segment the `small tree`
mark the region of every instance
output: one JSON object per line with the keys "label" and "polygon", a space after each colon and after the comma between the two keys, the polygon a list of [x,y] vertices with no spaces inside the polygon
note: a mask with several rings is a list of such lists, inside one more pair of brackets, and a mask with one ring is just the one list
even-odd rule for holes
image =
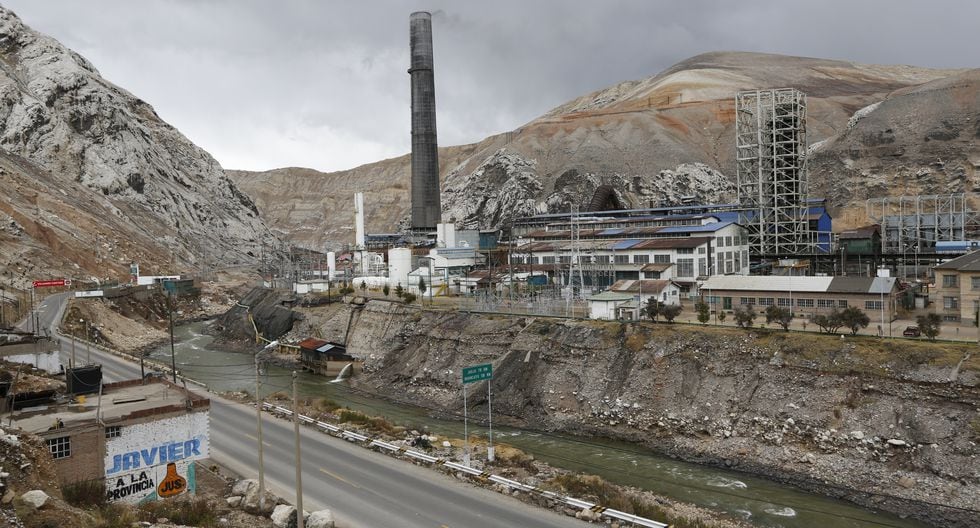
{"label": "small tree", "polygon": [[751,328],[757,315],[752,305],[735,307],[734,313],[735,321],[738,326],[742,328]]}
{"label": "small tree", "polygon": [[842,326],[849,328],[851,331],[852,335],[856,335],[859,329],[867,327],[870,323],[870,317],[858,308],[853,306],[851,306],[844,309],[839,315]]}
{"label": "small tree", "polygon": [[682,312],[682,306],[678,304],[675,305],[671,304],[663,305],[662,304],[660,312],[661,314],[668,323],[673,323],[674,319]]}
{"label": "small tree", "polygon": [[727,313],[723,310],[718,310],[717,313],[717,317],[718,321],[724,323],[727,317]]}
{"label": "small tree", "polygon": [[403,298],[405,292],[400,282],[396,284],[395,293],[397,298]]}
{"label": "small tree", "polygon": [[414,302],[417,298],[415,294],[409,292],[405,292],[402,296],[403,301],[407,304],[410,304]]}
{"label": "small tree", "polygon": [[387,283],[383,285],[382,291],[383,293],[386,297],[389,296],[390,292],[390,288],[388,284]]}
{"label": "small tree", "polygon": [[916,321],[922,334],[934,341],[940,332],[942,321],[941,317],[938,314],[930,313],[925,315],[917,317]]}
{"label": "small tree", "polygon": [[367,288],[367,286],[366,281],[362,281],[360,285],[360,288],[362,292],[366,290]]}
{"label": "small tree", "polygon": [[423,277],[419,277],[418,287],[420,295],[424,295],[427,290],[427,286]]}
{"label": "small tree", "polygon": [[770,305],[765,309],[766,323],[774,323],[779,324],[786,332],[793,319],[793,314],[788,308],[775,306],[776,305]]}
{"label": "small tree", "polygon": [[836,333],[845,323],[842,313],[835,308],[833,308],[829,313],[816,315],[812,319],[813,323],[817,325],[821,330],[821,332],[832,333]]}
{"label": "small tree", "polygon": [[654,297],[649,297],[647,300],[647,304],[643,311],[653,322],[657,322],[658,316],[662,314],[662,309],[663,307],[659,301]]}
{"label": "small tree", "polygon": [[710,319],[710,308],[707,302],[702,301],[698,301],[695,306],[697,313],[697,320],[703,324],[707,324]]}

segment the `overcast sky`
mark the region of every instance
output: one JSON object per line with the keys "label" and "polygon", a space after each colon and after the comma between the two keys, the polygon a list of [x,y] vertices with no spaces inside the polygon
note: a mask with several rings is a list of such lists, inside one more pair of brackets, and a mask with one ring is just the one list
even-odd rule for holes
{"label": "overcast sky", "polygon": [[330,1],[298,0],[0,0],[33,28],[51,35],[90,60],[103,76],[152,104],[160,115],[229,168],[259,170],[299,165],[329,172],[408,153],[410,146],[408,51],[408,16],[413,10],[432,10],[439,141],[441,145],[468,143],[515,128],[567,100],[624,80],[642,79],[697,53],[722,50],[757,51],[867,62],[942,67],[980,67],[980,1],[773,1],[531,0]]}

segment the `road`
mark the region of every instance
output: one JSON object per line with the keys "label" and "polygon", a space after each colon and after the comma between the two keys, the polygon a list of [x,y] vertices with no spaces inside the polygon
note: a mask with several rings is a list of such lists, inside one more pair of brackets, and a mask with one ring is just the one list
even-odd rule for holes
{"label": "road", "polygon": [[[437,471],[371,451],[303,426],[301,430],[303,498],[305,511],[331,508],[340,526],[346,528],[394,526],[427,528],[538,527],[584,527],[588,524],[543,508],[532,507],[516,499],[463,482]],[[254,408],[206,393],[211,399],[210,422],[211,455],[215,462],[243,476],[257,479],[256,426]],[[269,489],[291,503],[295,503],[294,435],[292,423],[263,413],[265,480]],[[140,378],[139,364],[76,343],[76,358],[90,354],[93,362],[102,364],[105,381]],[[47,297],[39,306],[41,328],[52,332],[64,309],[67,293]],[[66,360],[71,340],[58,335],[62,343],[62,357]],[[188,385],[197,392],[204,391]]]}

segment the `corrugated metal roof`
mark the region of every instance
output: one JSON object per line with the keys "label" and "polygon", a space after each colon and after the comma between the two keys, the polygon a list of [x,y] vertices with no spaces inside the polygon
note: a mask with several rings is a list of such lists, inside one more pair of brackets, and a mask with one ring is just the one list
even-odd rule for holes
{"label": "corrugated metal roof", "polygon": [[708,237],[689,237],[687,238],[664,238],[644,240],[629,249],[668,249],[695,248],[712,240]]}
{"label": "corrugated metal roof", "polygon": [[724,276],[712,276],[702,283],[700,289],[736,290],[753,291],[779,291],[812,292],[821,293],[826,292],[834,277],[808,277],[786,276],[756,276],[726,275]]}
{"label": "corrugated metal roof", "polygon": [[623,233],[625,229],[619,228],[611,228],[602,230],[597,233],[598,236],[606,236],[617,235]]}
{"label": "corrugated metal roof", "polygon": [[961,256],[934,267],[934,269],[969,271],[980,271],[980,251],[975,251],[962,256]]}
{"label": "corrugated metal roof", "polygon": [[661,232],[668,233],[693,232],[714,232],[729,226],[735,222],[717,222],[704,225],[694,226],[671,226],[662,228]]}
{"label": "corrugated metal roof", "polygon": [[651,263],[644,265],[641,269],[641,271],[646,272],[662,272],[667,270],[674,265],[671,263]]}
{"label": "corrugated metal roof", "polygon": [[588,298],[589,301],[625,301],[632,300],[633,296],[629,294],[620,293],[611,291],[607,291],[594,295]]}
{"label": "corrugated metal roof", "polygon": [[618,250],[628,249],[635,245],[639,244],[642,240],[633,239],[629,239],[616,242],[610,245],[611,249]]}
{"label": "corrugated metal roof", "polygon": [[614,283],[610,288],[611,291],[619,292],[640,293],[658,294],[664,290],[672,281],[666,280],[644,279],[645,280],[620,280]]}

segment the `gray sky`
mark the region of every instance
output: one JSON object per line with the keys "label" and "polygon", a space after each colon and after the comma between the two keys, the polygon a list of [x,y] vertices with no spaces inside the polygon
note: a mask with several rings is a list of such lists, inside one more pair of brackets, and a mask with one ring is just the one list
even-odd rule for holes
{"label": "gray sky", "polygon": [[979,1],[726,1],[721,0],[635,1],[432,0],[428,1],[198,0],[0,0],[36,30],[49,34],[89,59],[105,77],[152,104],[158,114],[216,157],[225,168],[260,170],[299,165],[326,171],[339,170],[409,152],[408,15],[415,10],[433,11],[439,142],[443,145],[464,144],[515,128],[567,100],[624,80],[645,78],[697,53],[724,50],[755,51],[880,63],[941,67],[980,67]]}

